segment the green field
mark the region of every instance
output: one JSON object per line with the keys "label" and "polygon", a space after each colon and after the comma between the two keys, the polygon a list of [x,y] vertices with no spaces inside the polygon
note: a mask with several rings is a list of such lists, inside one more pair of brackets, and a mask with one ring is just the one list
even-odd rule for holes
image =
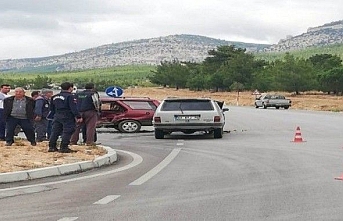
{"label": "green field", "polygon": [[24,86],[31,83],[36,84],[37,81],[42,80],[50,79],[51,83],[58,85],[62,82],[67,81],[73,82],[77,86],[82,86],[88,82],[94,82],[99,89],[103,89],[110,85],[114,85],[124,87],[124,88],[132,86],[151,86],[151,82],[147,78],[152,75],[152,71],[156,69],[156,66],[142,65],[130,65],[126,66],[118,66],[110,68],[96,69],[78,71],[62,72],[33,73],[1,73],[1,83],[7,83],[11,84],[15,86]]}

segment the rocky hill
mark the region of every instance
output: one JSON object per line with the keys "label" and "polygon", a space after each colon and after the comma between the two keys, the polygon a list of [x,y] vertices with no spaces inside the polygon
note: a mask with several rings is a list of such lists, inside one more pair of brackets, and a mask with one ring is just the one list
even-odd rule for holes
{"label": "rocky hill", "polygon": [[146,64],[157,65],[163,60],[170,60],[177,59],[180,61],[187,61],[202,62],[208,55],[208,51],[215,48],[220,45],[234,45],[241,48],[245,48],[249,51],[255,51],[262,50],[269,45],[244,43],[240,42],[233,42],[195,35],[172,35],[170,36],[117,43],[105,45],[77,52],[62,55],[38,58],[16,59],[0,60],[0,71],[12,71],[16,72],[33,71],[60,71],[77,70],[108,67],[120,65],[137,64]]}
{"label": "rocky hill", "polygon": [[79,70],[97,68],[102,68],[120,65],[145,64],[158,65],[161,61],[177,59],[180,61],[185,61],[202,62],[208,55],[208,51],[222,45],[235,45],[236,47],[243,48],[250,52],[281,52],[304,49],[310,47],[317,47],[335,44],[343,44],[343,20],[342,20],[307,29],[307,32],[297,36],[289,36],[285,39],[281,39],[278,44],[273,45],[257,44],[228,41],[201,36],[195,35],[173,35],[169,36],[131,41],[104,45],[97,47],[77,52],[48,57],[36,58],[0,60],[0,71],[27,72],[39,72],[60,71]]}
{"label": "rocky hill", "polygon": [[268,52],[281,52],[285,51],[298,50],[310,47],[318,47],[336,44],[343,44],[343,20],[339,21],[333,22],[316,27],[310,28],[307,31],[307,32],[297,36],[289,36],[285,39],[281,39],[277,44],[272,46],[268,48],[264,48],[263,51]]}

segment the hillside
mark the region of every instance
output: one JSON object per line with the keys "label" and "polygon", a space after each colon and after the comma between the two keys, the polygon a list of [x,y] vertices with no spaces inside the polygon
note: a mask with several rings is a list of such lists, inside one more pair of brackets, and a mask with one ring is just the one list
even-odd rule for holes
{"label": "hillside", "polygon": [[200,62],[208,56],[208,51],[222,45],[235,45],[241,48],[245,48],[249,51],[257,51],[262,49],[271,45],[256,44],[228,41],[195,35],[172,35],[170,36],[146,39],[103,45],[98,47],[85,50],[78,52],[55,56],[38,58],[16,59],[0,60],[0,71],[27,72],[38,72],[61,71],[78,70],[109,67],[121,65],[147,64],[154,65],[160,64],[161,60],[170,60],[177,59],[180,61],[185,61]]}
{"label": "hillside", "polygon": [[264,48],[263,51],[268,52],[282,52],[295,50],[299,50],[311,47],[321,47],[333,45],[338,44],[343,44],[343,20],[333,22],[316,27],[308,28],[307,32],[297,36],[289,36],[285,39],[281,39],[278,44],[272,46],[267,48]]}
{"label": "hillside", "polygon": [[343,20],[341,20],[316,27],[308,28],[307,32],[297,36],[289,36],[285,39],[281,39],[278,44],[272,45],[258,44],[228,41],[195,35],[172,35],[168,36],[109,44],[77,52],[54,56],[37,58],[15,59],[0,60],[0,71],[5,72],[44,72],[67,71],[103,68],[125,65],[158,65],[162,61],[169,61],[175,59],[181,61],[202,62],[208,55],[208,51],[222,45],[234,45],[240,48],[245,48],[249,52],[255,52],[272,53],[269,57],[274,56],[273,53],[283,53],[287,51],[303,51],[311,56],[306,51],[315,48],[330,50],[332,46],[338,45],[339,48],[343,43]]}

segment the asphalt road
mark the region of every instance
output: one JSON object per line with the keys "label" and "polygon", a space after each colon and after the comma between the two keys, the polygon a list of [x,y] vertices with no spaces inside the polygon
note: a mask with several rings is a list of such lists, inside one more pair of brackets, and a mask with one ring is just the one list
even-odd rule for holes
{"label": "asphalt road", "polygon": [[[333,179],[343,174],[343,138],[342,134],[343,120],[343,113],[332,113],[274,109],[256,109],[252,107],[230,107],[230,111],[226,113],[226,132],[222,139],[214,139],[208,135],[196,134],[187,136],[179,134],[155,141],[151,126],[141,133],[136,134],[102,133],[98,135],[103,144],[119,150],[119,162],[115,165],[79,174],[11,184],[0,185],[0,220],[57,220],[61,221],[84,220],[239,220],[343,220],[343,181]],[[298,125],[304,142],[296,143],[292,142]]]}

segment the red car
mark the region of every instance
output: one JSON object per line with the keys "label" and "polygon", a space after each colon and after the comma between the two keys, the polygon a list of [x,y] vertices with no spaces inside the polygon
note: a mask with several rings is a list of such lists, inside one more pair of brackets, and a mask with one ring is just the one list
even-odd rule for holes
{"label": "red car", "polygon": [[157,107],[161,103],[157,100],[143,97],[120,97],[116,98],[112,97],[101,97],[100,99],[102,103],[101,108],[101,114],[98,123],[98,127],[112,127],[124,133],[132,133],[139,132],[142,126],[152,126],[153,116]]}

